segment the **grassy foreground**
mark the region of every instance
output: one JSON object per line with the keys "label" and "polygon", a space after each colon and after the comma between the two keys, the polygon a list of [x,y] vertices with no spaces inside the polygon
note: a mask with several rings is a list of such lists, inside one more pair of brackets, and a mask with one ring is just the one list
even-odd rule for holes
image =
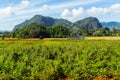
{"label": "grassy foreground", "polygon": [[105,40],[107,41],[101,40],[75,40],[55,41],[47,41],[43,40],[31,41],[22,41],[16,40],[18,41],[0,41],[0,79],[7,80],[11,79],[20,80],[39,80],[37,79],[44,80],[59,80],[63,79],[80,80],[88,80],[97,77],[105,77],[114,79],[116,78],[120,78],[120,41],[116,40]]}

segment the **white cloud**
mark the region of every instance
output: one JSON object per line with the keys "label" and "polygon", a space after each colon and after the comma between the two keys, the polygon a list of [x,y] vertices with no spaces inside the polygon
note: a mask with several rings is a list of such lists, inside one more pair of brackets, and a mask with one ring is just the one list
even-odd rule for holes
{"label": "white cloud", "polygon": [[73,8],[72,13],[74,17],[81,15],[83,12],[83,8],[81,7],[78,9],[74,9]]}
{"label": "white cloud", "polygon": [[105,16],[103,15],[108,15],[112,14],[117,15],[120,13],[120,4],[114,4],[109,7],[101,8],[93,7],[87,10],[88,14],[91,14],[97,16],[103,16],[101,15]]}
{"label": "white cloud", "polygon": [[[46,4],[42,6],[39,4],[41,4],[46,3],[44,2],[48,2],[51,0],[42,0],[44,1],[36,0],[21,0],[21,2],[20,3],[15,5],[15,4],[10,6],[9,8],[9,6],[5,8],[0,9],[0,15],[1,13],[0,18],[7,18],[9,15],[9,17],[14,15],[13,14],[17,16],[26,16],[28,14],[34,14],[35,15],[36,14],[45,13],[45,10],[47,14],[47,12],[52,13],[53,13],[54,10],[55,13],[59,12],[65,8],[70,7],[72,7],[80,5],[88,4],[93,3],[97,1],[100,1],[98,0],[85,1],[81,0],[73,1],[62,3],[57,4],[49,5]],[[74,14],[77,14],[75,13],[74,12],[73,10],[73,13]],[[37,6],[39,5],[41,6]]]}
{"label": "white cloud", "polygon": [[72,13],[67,9],[66,9],[62,12],[61,16],[65,18],[67,18],[67,19],[72,17]]}
{"label": "white cloud", "polygon": [[80,19],[80,16],[84,16],[83,15],[84,12],[82,7],[79,7],[81,8],[75,9],[75,8],[70,11],[71,10],[66,9],[61,13],[61,17],[65,19],[67,19],[71,21],[76,21],[76,19]]}
{"label": "white cloud", "polygon": [[114,11],[115,14],[120,14],[120,4],[117,3],[117,4],[112,5],[110,8],[111,11]]}
{"label": "white cloud", "polygon": [[112,5],[110,8],[112,9],[116,9],[120,10],[120,4],[117,3],[117,4]]}
{"label": "white cloud", "polygon": [[32,5],[30,1],[28,0],[22,0],[19,4],[13,5],[13,9],[17,11],[25,9],[31,6]]}
{"label": "white cloud", "polygon": [[22,0],[21,3],[22,6],[29,6],[30,4],[31,3],[27,0]]}
{"label": "white cloud", "polygon": [[[119,13],[120,15],[120,4],[114,4],[112,5],[109,7],[103,7],[105,8],[97,7],[92,7],[86,10],[87,9],[84,9],[81,7],[77,9],[73,9],[71,10],[67,9],[63,10],[62,14],[61,12],[61,17],[65,19],[67,19],[71,21],[75,21],[86,17],[91,16],[98,17],[100,19],[107,20],[103,18],[107,18],[111,16],[114,17],[112,16],[116,17],[114,16],[119,16],[120,17]],[[68,16],[68,15],[72,15],[73,16]],[[69,14],[68,12],[69,10]]]}
{"label": "white cloud", "polygon": [[44,4],[46,5],[43,5],[41,9],[47,11],[45,10],[49,10],[50,9],[48,5]]}
{"label": "white cloud", "polygon": [[14,13],[12,9],[13,8],[9,6],[9,7],[4,8],[0,9],[0,18],[9,17],[13,15],[14,15]]}
{"label": "white cloud", "polygon": [[[12,18],[13,14],[16,18],[17,20],[17,17],[22,16],[26,16],[32,13],[35,15],[36,14],[39,12],[43,12],[49,10],[49,6],[47,5],[43,5],[42,7],[40,4],[44,3],[50,0],[38,1],[40,0],[34,0],[28,1],[30,0],[20,0],[22,1],[18,4],[9,6],[4,8],[0,8],[0,16],[1,20],[3,17],[4,19],[10,17]],[[37,6],[35,6],[39,4],[41,6]],[[34,2],[35,1],[37,2]]]}
{"label": "white cloud", "polygon": [[71,9],[73,10],[71,11],[67,9],[63,9],[65,10],[61,13],[61,17],[69,20],[73,21],[77,18],[79,18],[77,17],[83,15],[83,8],[81,7],[77,9],[73,8],[75,9]]}
{"label": "white cloud", "polygon": [[77,1],[73,1],[62,3],[56,4],[51,6],[52,9],[58,9],[65,8],[69,8],[77,6],[89,4],[94,3],[99,1],[101,0],[75,0]]}
{"label": "white cloud", "polygon": [[96,16],[96,17],[100,15],[104,15],[110,12],[110,9],[108,8],[102,8],[92,7],[92,8],[87,10],[88,15],[92,15]]}
{"label": "white cloud", "polygon": [[6,7],[4,8],[0,8],[0,18],[7,18],[17,14],[17,12],[23,11],[21,10],[29,6],[30,4],[31,3],[27,0],[22,0],[20,4]]}

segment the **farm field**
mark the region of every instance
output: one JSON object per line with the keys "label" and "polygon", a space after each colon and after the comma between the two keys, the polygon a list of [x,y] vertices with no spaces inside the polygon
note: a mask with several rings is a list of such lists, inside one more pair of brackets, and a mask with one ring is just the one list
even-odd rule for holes
{"label": "farm field", "polygon": [[106,37],[87,37],[84,39],[89,40],[120,40],[120,37],[108,37],[104,36]]}
{"label": "farm field", "polygon": [[[26,40],[30,41],[43,40],[48,41],[46,40],[50,41],[48,40],[52,41],[50,40],[56,40],[54,41],[59,40],[69,40],[69,38],[46,38],[42,39],[36,38],[28,38],[24,39],[20,38],[6,38],[3,40],[10,41],[22,41],[20,40],[26,41]],[[111,36],[107,37],[106,36],[104,37],[85,37],[84,40],[120,40],[120,37],[111,37],[113,36],[109,37]],[[1,41],[3,39],[1,38],[0,38]],[[72,40],[72,39],[71,38],[71,40]],[[74,40],[74,39],[73,38],[73,40]]]}
{"label": "farm field", "polygon": [[90,39],[80,40],[58,40],[52,39],[54,40],[45,39],[47,40],[32,39],[28,41],[29,40],[16,40],[10,39],[12,40],[1,40],[0,43],[0,80],[9,80],[13,79],[18,80],[120,80],[120,40],[98,40]]}

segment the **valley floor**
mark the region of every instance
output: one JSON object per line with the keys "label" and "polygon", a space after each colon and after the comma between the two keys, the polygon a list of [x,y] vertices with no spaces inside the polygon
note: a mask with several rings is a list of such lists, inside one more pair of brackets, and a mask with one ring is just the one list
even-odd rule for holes
{"label": "valley floor", "polygon": [[85,40],[120,40],[120,37],[86,37]]}
{"label": "valley floor", "polygon": [[[72,39],[72,38],[70,39],[69,38],[44,38],[44,39],[39,39],[39,38],[26,38],[26,39],[22,39],[22,38],[5,38],[4,40],[7,40],[7,41],[22,41],[22,40],[25,41],[28,40],[28,41],[34,41],[34,40],[36,41],[36,40],[45,40],[45,41],[50,40],[51,41],[51,40],[63,40],[64,41],[64,40],[81,40],[81,39]],[[111,37],[111,36],[104,36],[104,37],[85,37],[84,40],[120,40],[120,37]],[[2,38],[0,38],[0,40],[2,40]],[[82,40],[83,40],[83,39]]]}

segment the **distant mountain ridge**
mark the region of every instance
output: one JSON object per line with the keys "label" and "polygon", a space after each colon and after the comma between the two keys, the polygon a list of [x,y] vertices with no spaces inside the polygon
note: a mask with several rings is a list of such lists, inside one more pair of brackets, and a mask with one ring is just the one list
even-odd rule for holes
{"label": "distant mountain ridge", "polygon": [[91,30],[95,30],[99,28],[102,28],[102,26],[98,19],[94,17],[88,17],[81,20],[79,20],[73,23],[65,19],[58,19],[50,17],[46,17],[41,15],[35,15],[35,16],[28,20],[24,21],[24,22],[19,24],[15,26],[13,30],[25,28],[23,27],[36,24],[40,24],[46,27],[49,27],[55,25],[60,25],[65,26],[72,29],[79,29],[77,30],[81,29],[86,30],[90,29]]}
{"label": "distant mountain ridge", "polygon": [[6,30],[0,30],[0,33],[8,33],[12,31]]}
{"label": "distant mountain ridge", "polygon": [[118,29],[120,29],[120,22],[117,22],[113,21],[111,22],[101,22],[101,23],[103,27],[107,27],[111,29],[113,28]]}
{"label": "distant mountain ridge", "polygon": [[43,25],[47,27],[55,25],[62,25],[67,27],[71,25],[73,23],[69,21],[64,19],[56,19],[51,17],[47,17],[39,15],[36,15],[29,20],[24,21],[24,22],[19,24],[14,27],[14,30],[19,29],[21,29],[25,27],[26,26],[37,24],[39,24]]}
{"label": "distant mountain ridge", "polygon": [[77,21],[75,23],[74,22],[72,26],[74,26],[72,28],[76,29],[74,28],[85,30],[92,30],[90,29],[95,30],[99,28],[102,28],[102,26],[98,19],[95,17],[88,17],[86,18],[85,18],[81,20]]}

